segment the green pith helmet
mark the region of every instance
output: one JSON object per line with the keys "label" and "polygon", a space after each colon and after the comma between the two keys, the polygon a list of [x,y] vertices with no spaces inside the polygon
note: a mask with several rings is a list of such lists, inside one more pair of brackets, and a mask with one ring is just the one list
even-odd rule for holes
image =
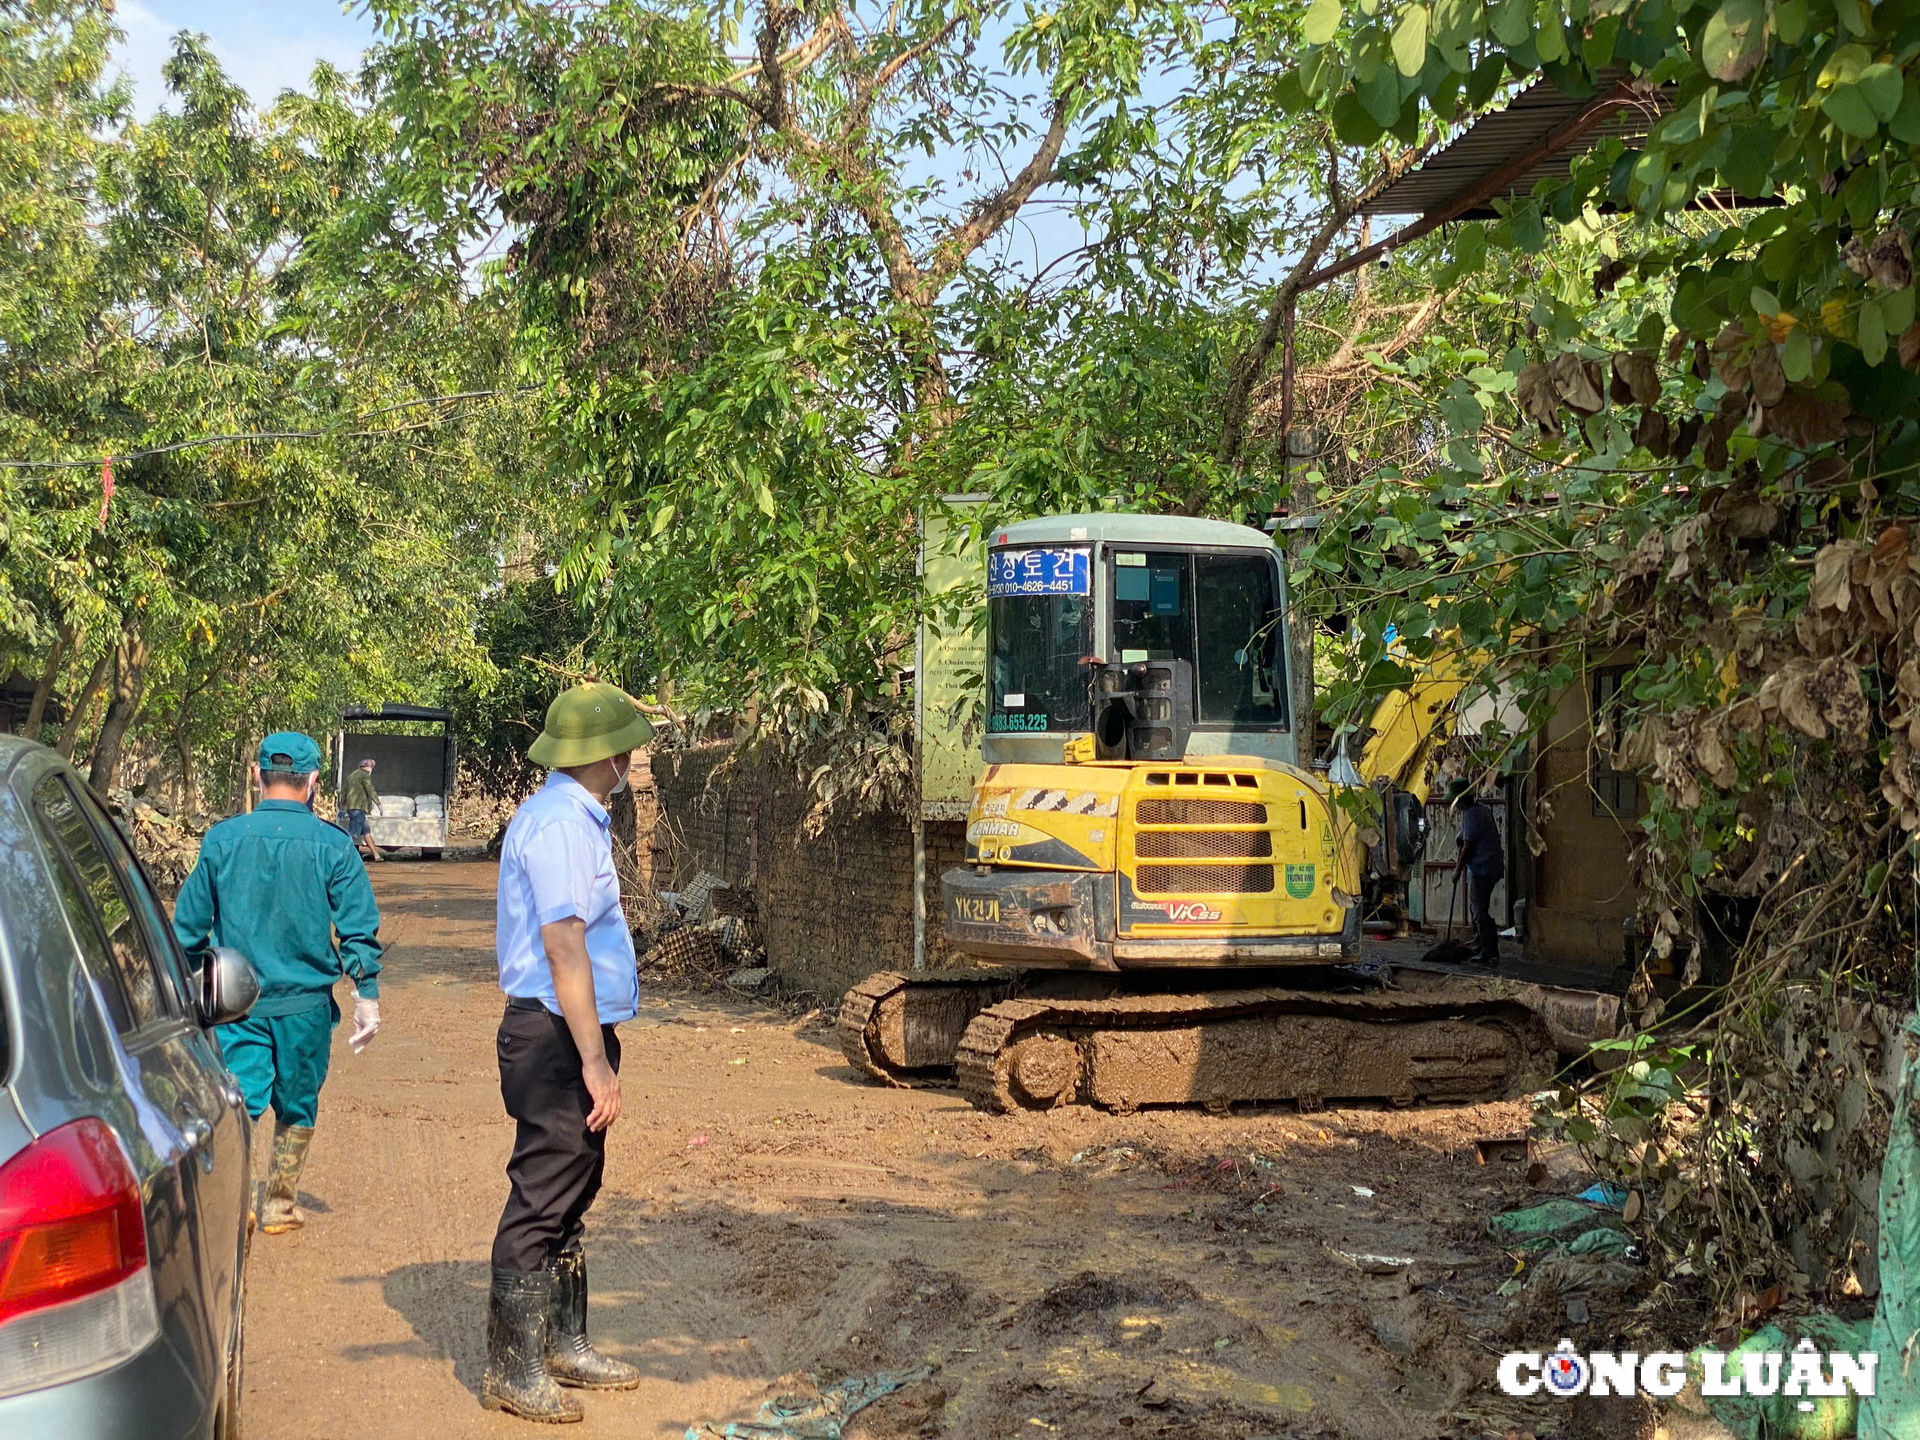
{"label": "green pith helmet", "polygon": [[529,759],[548,769],[568,768],[606,759],[641,747],[652,737],[652,727],[627,694],[612,684],[588,681],[562,693],[548,707],[544,730],[529,749]]}
{"label": "green pith helmet", "polygon": [[1457,807],[1464,801],[1470,801],[1478,798],[1477,788],[1470,779],[1460,778],[1450,782],[1445,793],[1445,803],[1450,807]]}

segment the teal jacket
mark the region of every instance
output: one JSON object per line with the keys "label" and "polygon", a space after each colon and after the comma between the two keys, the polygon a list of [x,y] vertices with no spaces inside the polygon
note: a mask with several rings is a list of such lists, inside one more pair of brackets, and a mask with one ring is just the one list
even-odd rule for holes
{"label": "teal jacket", "polygon": [[295,801],[264,800],[253,813],[227,819],[207,831],[197,863],[176,901],[173,930],[190,955],[212,944],[231,946],[246,956],[259,976],[262,994],[251,1012],[261,1016],[282,1016],[331,1005],[331,987],[343,972],[353,979],[359,996],[377,998],[380,965],[379,913],[365,867],[348,835]]}

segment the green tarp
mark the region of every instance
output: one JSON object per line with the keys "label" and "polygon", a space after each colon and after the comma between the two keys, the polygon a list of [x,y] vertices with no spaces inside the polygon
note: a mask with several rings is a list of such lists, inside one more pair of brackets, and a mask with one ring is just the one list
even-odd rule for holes
{"label": "green tarp", "polygon": [[[1843,1321],[1831,1315],[1811,1315],[1789,1322],[1789,1331],[1769,1325],[1747,1339],[1731,1355],[1752,1351],[1789,1350],[1801,1336],[1811,1337],[1822,1351],[1874,1351],[1878,1356],[1874,1395],[1856,1400],[1854,1396],[1819,1398],[1805,1411],[1790,1397],[1709,1397],[1706,1402],[1714,1417],[1740,1440],[1836,1440],[1857,1435],[1858,1440],[1920,1440],[1920,1096],[1920,1067],[1908,1060],[1899,1083],[1880,1186],[1879,1299],[1871,1324]],[[1910,1057],[1920,1045],[1920,1015],[1906,1029]],[[1697,1351],[1690,1366],[1697,1380],[1700,1370]]]}
{"label": "green tarp", "polygon": [[1621,1254],[1629,1248],[1633,1240],[1623,1221],[1610,1209],[1581,1199],[1565,1198],[1491,1216],[1484,1224],[1489,1237],[1504,1248],[1535,1254],[1548,1251],[1563,1251],[1574,1255]]}
{"label": "green tarp", "polygon": [[1867,1346],[1879,1354],[1875,1394],[1860,1405],[1859,1440],[1920,1440],[1920,1099],[1914,1092],[1920,1085],[1920,1067],[1911,1060],[1920,1044],[1920,1014],[1906,1028],[1908,1058],[1898,1089],[1880,1187],[1879,1275],[1881,1290]]}
{"label": "green tarp", "polygon": [[[1705,1398],[1711,1414],[1739,1440],[1841,1440],[1854,1436],[1860,1401],[1851,1394],[1836,1397],[1742,1396]],[[1867,1325],[1863,1322],[1848,1322],[1828,1313],[1793,1318],[1786,1327],[1766,1325],[1728,1352],[1727,1371],[1739,1375],[1742,1356],[1764,1352],[1788,1352],[1802,1338],[1811,1339],[1821,1351],[1857,1352],[1867,1347]],[[1697,1383],[1702,1375],[1701,1351],[1696,1350],[1689,1358],[1689,1373]]]}

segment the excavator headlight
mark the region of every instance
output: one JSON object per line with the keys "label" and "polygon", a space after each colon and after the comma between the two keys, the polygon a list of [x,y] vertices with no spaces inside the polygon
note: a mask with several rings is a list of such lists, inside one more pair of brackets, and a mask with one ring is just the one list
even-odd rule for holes
{"label": "excavator headlight", "polygon": [[1041,909],[1031,912],[1030,923],[1035,934],[1067,935],[1072,931],[1073,906]]}

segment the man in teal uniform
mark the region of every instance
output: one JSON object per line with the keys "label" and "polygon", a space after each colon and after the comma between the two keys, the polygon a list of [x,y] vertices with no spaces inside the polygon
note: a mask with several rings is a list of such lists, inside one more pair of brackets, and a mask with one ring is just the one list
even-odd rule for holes
{"label": "man in teal uniform", "polygon": [[197,863],[175,905],[174,932],[190,955],[212,944],[234,947],[248,958],[260,978],[261,996],[245,1020],[218,1028],[220,1045],[255,1121],[271,1106],[276,1116],[272,1162],[260,1221],[267,1234],[299,1228],[306,1218],[295,1203],[298,1179],[313,1135],[318,1097],[328,1066],[332,1027],[341,1017],[331,989],[343,972],[356,982],[352,1049],[358,1053],[378,1030],[379,914],[367,873],[349,836],[312,813],[311,804],[322,762],[318,745],[304,733],[278,732],[260,742],[257,773],[263,800],[252,813],[227,819],[207,831]]}

